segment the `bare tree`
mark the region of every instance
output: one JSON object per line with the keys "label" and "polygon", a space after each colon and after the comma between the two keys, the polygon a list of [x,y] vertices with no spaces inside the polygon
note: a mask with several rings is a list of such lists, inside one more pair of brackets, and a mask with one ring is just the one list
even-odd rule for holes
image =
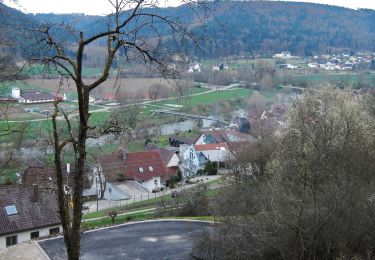
{"label": "bare tree", "polygon": [[375,250],[374,245],[375,224],[374,219],[375,210],[374,201],[374,168],[375,156],[374,145],[375,141],[373,120],[359,105],[351,102],[351,96],[327,89],[311,94],[307,94],[295,103],[289,114],[286,128],[282,130],[278,140],[278,145],[266,166],[263,176],[250,174],[248,168],[238,168],[238,172],[231,177],[232,184],[218,200],[216,213],[220,224],[214,235],[208,237],[203,254],[206,258],[227,259],[373,259]]}
{"label": "bare tree", "polygon": [[[70,116],[59,106],[58,102],[55,103],[55,110],[52,117],[54,148],[54,163],[56,174],[59,210],[64,234],[64,239],[67,251],[68,259],[79,259],[80,252],[81,224],[83,201],[83,178],[85,174],[86,152],[86,141],[92,131],[98,130],[96,126],[90,124],[89,101],[90,93],[104,82],[110,75],[111,68],[118,54],[123,50],[124,59],[138,59],[145,63],[155,64],[163,75],[168,76],[168,67],[163,59],[166,54],[161,47],[163,42],[167,40],[178,46],[185,37],[194,38],[187,26],[179,22],[178,19],[161,15],[150,8],[156,7],[158,3],[154,1],[138,0],[109,0],[108,3],[113,6],[114,11],[108,18],[107,30],[86,36],[83,31],[78,32],[78,42],[72,46],[76,47],[75,56],[67,55],[67,48],[73,48],[66,42],[55,38],[51,26],[47,25],[34,31],[35,39],[46,55],[32,58],[32,61],[52,66],[64,77],[69,78],[74,82],[78,98],[78,120],[77,130],[75,130]],[[99,77],[88,83],[83,76],[84,57],[87,47],[96,43],[106,41],[107,49],[107,56],[103,58],[106,62]],[[62,152],[69,146],[74,148],[75,160],[74,183],[72,189],[71,200],[64,192],[62,174]],[[120,131],[123,126],[119,122],[113,121],[103,129],[106,133]],[[158,28],[162,24],[173,36],[165,37]],[[62,128],[66,129],[67,135],[63,135]],[[65,120],[63,124],[59,119]]]}

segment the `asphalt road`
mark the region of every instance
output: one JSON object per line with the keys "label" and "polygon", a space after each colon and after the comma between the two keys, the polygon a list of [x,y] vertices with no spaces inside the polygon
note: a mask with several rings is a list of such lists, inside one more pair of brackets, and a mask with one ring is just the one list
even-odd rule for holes
{"label": "asphalt road", "polygon": [[[81,247],[81,259],[93,260],[114,259],[191,259],[190,255],[193,245],[194,237],[199,236],[199,232],[209,227],[209,223],[201,222],[175,221],[154,221],[150,222],[140,222],[84,233],[82,238]],[[53,260],[67,259],[63,239],[59,238],[57,239],[44,240],[39,242],[40,246],[44,249],[48,256]]]}

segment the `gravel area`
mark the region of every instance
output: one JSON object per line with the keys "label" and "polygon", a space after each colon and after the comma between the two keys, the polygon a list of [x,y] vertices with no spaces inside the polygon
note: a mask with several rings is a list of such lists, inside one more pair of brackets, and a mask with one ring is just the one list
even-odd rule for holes
{"label": "gravel area", "polygon": [[12,246],[0,251],[0,259],[11,259],[30,260],[47,260],[50,258],[47,258],[45,254],[35,241],[28,241]]}

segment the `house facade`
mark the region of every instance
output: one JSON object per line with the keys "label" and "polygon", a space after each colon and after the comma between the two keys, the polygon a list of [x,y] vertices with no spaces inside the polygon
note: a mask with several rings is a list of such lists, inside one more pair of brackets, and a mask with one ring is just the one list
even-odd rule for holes
{"label": "house facade", "polygon": [[204,167],[208,160],[207,159],[202,152],[198,151],[196,151],[195,146],[196,145],[191,144],[193,145],[180,145],[180,157],[181,161],[180,166],[181,171],[184,178],[192,177],[196,175],[201,171],[203,171]]}

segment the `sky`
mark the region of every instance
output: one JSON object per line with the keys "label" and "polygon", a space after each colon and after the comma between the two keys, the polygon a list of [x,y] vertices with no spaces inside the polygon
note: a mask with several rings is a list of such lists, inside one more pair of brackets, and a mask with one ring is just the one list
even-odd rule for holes
{"label": "sky", "polygon": [[[111,6],[108,2],[108,0],[18,0],[20,7],[18,8],[25,12],[34,13],[82,13],[94,15],[103,15],[107,14],[111,12]],[[341,6],[350,8],[355,9],[360,8],[364,8],[375,9],[375,0],[294,0],[297,2],[305,2],[318,3]],[[178,5],[179,1],[177,0],[169,0],[169,5]],[[5,4],[15,7],[14,4],[10,4],[11,0],[4,0]]]}

